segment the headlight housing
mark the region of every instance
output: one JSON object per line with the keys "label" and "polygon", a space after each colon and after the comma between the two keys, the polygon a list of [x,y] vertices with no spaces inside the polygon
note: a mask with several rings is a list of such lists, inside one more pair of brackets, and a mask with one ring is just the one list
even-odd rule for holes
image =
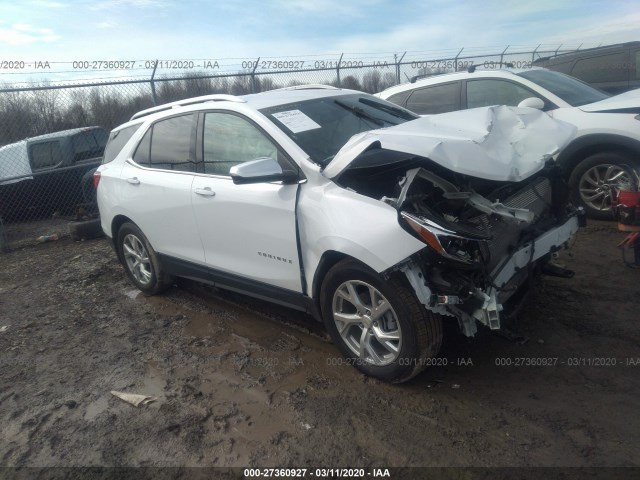
{"label": "headlight housing", "polygon": [[434,251],[445,258],[469,265],[473,265],[482,261],[480,253],[480,244],[479,240],[462,235],[427,218],[406,212],[400,212],[401,217],[404,221],[417,235],[422,240]]}

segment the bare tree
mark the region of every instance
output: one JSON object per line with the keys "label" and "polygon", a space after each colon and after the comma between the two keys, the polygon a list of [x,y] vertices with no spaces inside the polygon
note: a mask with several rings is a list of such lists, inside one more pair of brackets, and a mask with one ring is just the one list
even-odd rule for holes
{"label": "bare tree", "polygon": [[362,90],[363,88],[359,80],[355,77],[351,75],[347,75],[349,76],[344,77],[341,81],[340,87],[343,88],[357,90]]}

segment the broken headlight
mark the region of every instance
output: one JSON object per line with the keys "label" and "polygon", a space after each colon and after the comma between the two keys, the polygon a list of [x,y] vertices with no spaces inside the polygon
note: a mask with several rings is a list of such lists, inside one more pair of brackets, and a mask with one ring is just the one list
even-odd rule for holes
{"label": "broken headlight", "polygon": [[469,265],[473,265],[482,262],[481,245],[481,239],[470,237],[445,227],[425,217],[405,212],[401,212],[401,217],[404,221],[417,235],[422,240],[434,251],[445,258]]}

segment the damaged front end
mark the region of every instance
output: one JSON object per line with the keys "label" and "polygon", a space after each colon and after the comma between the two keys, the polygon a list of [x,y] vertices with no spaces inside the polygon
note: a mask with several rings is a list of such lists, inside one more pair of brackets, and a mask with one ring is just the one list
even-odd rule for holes
{"label": "damaged front end", "polygon": [[567,189],[556,166],[552,162],[537,175],[522,182],[492,182],[458,175],[456,184],[422,167],[410,169],[398,184],[399,193],[397,198],[383,198],[385,202],[397,208],[401,225],[428,245],[429,249],[422,250],[396,268],[404,273],[424,306],[437,313],[457,317],[464,335],[473,336],[476,332],[476,321],[492,329],[500,329],[502,315],[514,307],[523,290],[555,252],[567,246],[581,222],[582,212],[571,207],[568,202]]}
{"label": "damaged front end", "polygon": [[393,127],[367,132],[351,138],[322,173],[343,187],[389,204],[398,211],[398,221],[403,228],[428,246],[385,273],[401,271],[411,284],[418,298],[430,311],[458,318],[464,335],[474,336],[477,321],[492,329],[500,329],[502,317],[507,314],[534,275],[542,270],[554,253],[568,245],[585,215],[569,204],[569,190],[554,159],[575,134],[575,127],[555,120],[539,110],[496,106],[425,117]]}

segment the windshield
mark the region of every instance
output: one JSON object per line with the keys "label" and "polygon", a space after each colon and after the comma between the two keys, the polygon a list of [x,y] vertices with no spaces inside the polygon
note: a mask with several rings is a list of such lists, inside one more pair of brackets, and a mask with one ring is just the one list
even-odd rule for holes
{"label": "windshield", "polygon": [[608,98],[609,95],[586,84],[581,81],[569,76],[557,72],[540,69],[533,69],[524,72],[518,73],[518,75],[531,81],[548,90],[572,106],[576,107],[599,101]]}
{"label": "windshield", "polygon": [[260,111],[281,129],[308,154],[313,161],[322,166],[326,166],[351,137],[359,133],[375,129],[396,125],[420,117],[397,106],[370,96],[352,94],[338,96],[326,97],[262,109]]}

